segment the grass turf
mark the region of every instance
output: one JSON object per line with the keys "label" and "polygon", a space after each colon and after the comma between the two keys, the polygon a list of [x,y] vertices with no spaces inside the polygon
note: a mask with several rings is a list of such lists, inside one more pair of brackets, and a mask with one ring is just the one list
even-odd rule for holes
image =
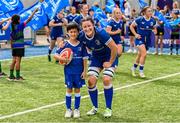
{"label": "grass turf", "polygon": [[[60,121],[67,122],[82,122],[86,121],[107,122],[117,122],[115,121],[124,122],[180,122],[180,91],[180,75],[177,76],[173,77],[152,82],[152,83],[142,85],[121,90],[115,91],[114,95],[113,106],[113,116],[107,120],[103,116],[103,112],[105,108],[105,103],[103,94],[99,96],[99,113],[95,116],[90,117],[86,116],[86,112],[91,108],[91,103],[89,99],[90,98],[82,99],[80,108],[81,112],[81,118],[77,119],[65,119],[64,116],[65,108],[65,104],[18,116],[1,120],[0,121],[5,122],[56,122]],[[48,63],[46,57],[37,57],[33,58],[24,58],[22,61],[22,66],[21,70],[22,74],[26,80],[22,82],[9,82],[4,78],[0,78],[0,88],[1,92],[0,97],[0,115],[6,115],[11,114],[38,107],[59,102],[64,101],[65,92],[63,72],[63,67],[54,63]],[[131,76],[130,69],[135,58],[135,55],[129,54],[124,54],[120,59],[120,63],[115,76],[113,83],[115,88],[151,79],[158,77],[164,76],[175,73],[180,72],[180,56],[158,56],[148,55],[145,67],[145,73],[148,78],[142,79],[138,77],[135,78]],[[8,67],[11,61],[2,61],[3,70],[8,74]],[[98,87],[99,91],[103,91],[103,87],[102,83],[101,76],[98,82]],[[81,89],[81,96],[88,95],[86,86]]]}

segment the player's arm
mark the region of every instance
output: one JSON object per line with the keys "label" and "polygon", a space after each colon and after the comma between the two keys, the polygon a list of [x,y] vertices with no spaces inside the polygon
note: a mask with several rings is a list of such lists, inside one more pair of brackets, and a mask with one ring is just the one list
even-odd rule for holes
{"label": "player's arm", "polygon": [[6,25],[2,27],[2,30],[7,30],[10,24],[11,24],[11,20],[7,19],[9,20]]}
{"label": "player's arm", "polygon": [[122,16],[123,21],[128,21],[129,19],[130,18],[126,18],[126,17],[123,13]]}
{"label": "player's arm", "polygon": [[112,27],[111,26],[107,26],[106,31],[108,33],[111,35],[121,34],[119,33],[121,33],[121,29],[115,30],[117,31],[112,31]]}
{"label": "player's arm", "polygon": [[36,8],[30,16],[25,22],[26,24],[30,22],[36,12],[38,12],[39,8]]}
{"label": "player's arm", "polygon": [[66,26],[68,23],[67,19],[65,18],[63,18],[62,21],[63,21],[62,26]]}
{"label": "player's arm", "polygon": [[133,34],[134,34],[137,39],[140,39],[141,38],[141,34],[140,36],[135,30],[136,24],[135,20],[130,26],[130,29]]}
{"label": "player's arm", "polygon": [[0,21],[0,25],[1,25],[5,22],[11,20],[11,18],[7,18],[7,19]]}
{"label": "player's arm", "polygon": [[60,57],[60,55],[61,51],[65,48],[59,48],[56,52],[54,56],[54,59],[58,61],[67,62],[68,62],[68,58],[64,57]]}
{"label": "player's arm", "polygon": [[[157,27],[158,25],[156,20],[155,23],[155,24],[152,31],[153,31],[154,34],[157,34]],[[159,21],[160,21],[160,20],[159,19]]]}
{"label": "player's arm", "polygon": [[84,67],[83,72],[81,76],[84,80],[87,76],[87,69],[88,65],[87,64],[89,56],[88,58],[88,52],[86,47],[85,46],[81,47],[83,48],[83,69]]}
{"label": "player's arm", "polygon": [[108,44],[107,46],[109,47],[111,51],[111,55],[109,63],[110,61],[111,65],[113,64],[116,58],[117,54],[117,46],[113,40],[111,40]]}
{"label": "player's arm", "polygon": [[63,23],[55,23],[55,20],[54,19],[49,22],[49,26],[52,27],[63,26]]}
{"label": "player's arm", "polygon": [[84,67],[83,72],[81,76],[82,79],[86,79],[87,75],[87,68],[88,64],[87,66],[88,59],[83,59],[83,69]]}
{"label": "player's arm", "polygon": [[55,54],[54,57],[55,60],[57,61],[68,62],[68,58],[62,57],[59,56],[59,54]]}

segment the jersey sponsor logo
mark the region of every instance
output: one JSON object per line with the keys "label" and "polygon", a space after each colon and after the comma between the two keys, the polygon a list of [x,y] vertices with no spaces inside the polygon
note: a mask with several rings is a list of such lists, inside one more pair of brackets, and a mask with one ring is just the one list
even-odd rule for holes
{"label": "jersey sponsor logo", "polygon": [[142,24],[145,24],[145,22],[142,22]]}
{"label": "jersey sponsor logo", "polygon": [[94,50],[94,47],[89,48],[92,50]]}
{"label": "jersey sponsor logo", "polygon": [[99,40],[95,40],[95,42],[98,46],[99,45],[101,44]]}
{"label": "jersey sponsor logo", "polygon": [[83,40],[83,44],[86,44],[85,40],[84,42]]}

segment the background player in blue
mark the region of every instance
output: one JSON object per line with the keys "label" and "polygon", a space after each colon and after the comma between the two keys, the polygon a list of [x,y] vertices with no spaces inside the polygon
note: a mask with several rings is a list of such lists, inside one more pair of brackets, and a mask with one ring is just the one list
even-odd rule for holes
{"label": "background player in blue", "polygon": [[[64,47],[57,50],[57,54],[61,54],[59,53],[65,48],[69,48],[71,48],[73,52],[73,57],[71,62],[67,65],[65,65],[64,70],[65,79],[65,83],[67,87],[66,96],[66,106],[67,110],[65,114],[65,117],[71,117],[73,113],[74,117],[75,118],[76,118],[80,117],[80,113],[79,109],[80,105],[80,97],[81,99],[80,93],[80,89],[85,82],[85,78],[87,70],[87,62],[88,56],[86,48],[82,43],[77,40],[77,37],[79,33],[79,28],[77,24],[72,22],[68,24],[67,29],[68,34],[70,37],[69,39],[66,43]],[[71,97],[73,89],[74,87],[75,99],[74,111],[72,114],[71,103]],[[59,55],[55,55],[55,59],[57,60],[61,60],[66,62],[68,60],[65,58],[60,58]]]}
{"label": "background player in blue", "polygon": [[118,58],[122,55],[122,51],[123,47],[122,49],[121,34],[123,26],[123,21],[121,20],[122,14],[119,8],[114,8],[112,15],[112,18],[109,20],[108,25],[106,29],[106,30],[110,35],[115,42],[118,47],[118,51],[116,61],[116,68],[118,65]]}
{"label": "background player in blue", "polygon": [[[157,17],[153,17],[157,20],[157,33],[155,37],[155,53],[153,54],[158,55],[158,54],[161,55],[163,54],[163,43],[164,29],[164,23],[161,19],[160,21]],[[160,40],[160,53],[159,53],[158,49],[159,45],[158,47],[159,42]],[[157,9],[154,11],[159,11],[160,12],[157,6]]]}
{"label": "background player in blue", "polygon": [[100,27],[100,23],[98,19],[94,16],[94,11],[91,7],[91,9],[89,9],[89,15],[94,21],[96,27]]}
{"label": "background player in blue", "polygon": [[[144,78],[145,76],[143,70],[144,70],[144,66],[147,52],[146,45],[148,45],[149,44],[151,39],[150,39],[153,28],[154,30],[156,33],[156,28],[155,28],[156,22],[157,21],[153,18],[152,17],[152,10],[151,8],[147,6],[148,7],[143,8],[142,12],[143,16],[141,16],[134,21],[131,25],[130,28],[132,32],[135,36],[136,37],[135,44],[136,45],[138,49],[138,53],[136,59],[136,60],[132,68],[131,68],[133,77],[134,76],[136,76],[135,71],[139,64],[140,64],[139,70],[140,74],[139,72],[140,77]],[[135,27],[137,27],[137,32],[135,31]],[[148,46],[147,47],[148,49]]]}
{"label": "background player in blue", "polygon": [[50,20],[48,16],[46,14],[47,20],[47,24],[44,25],[44,27],[46,34],[47,38],[47,42],[50,43],[50,34],[51,30],[49,26],[49,24]]}
{"label": "background player in blue", "polygon": [[88,69],[88,77],[89,75],[88,82],[88,89],[91,101],[92,101],[93,107],[88,113],[87,111],[87,115],[95,115],[97,111],[98,107],[98,91],[96,86],[99,74],[100,71],[104,69],[103,75],[104,93],[106,104],[106,109],[104,115],[106,117],[111,117],[112,115],[112,107],[113,89],[112,80],[114,73],[115,62],[114,64],[117,54],[117,46],[113,40],[107,32],[103,29],[99,29],[94,27],[94,21],[89,16],[88,18],[84,18],[82,21],[82,26],[81,24],[83,31],[79,34],[79,39],[88,49],[92,51],[91,61],[90,65]]}
{"label": "background player in blue", "polygon": [[170,55],[174,54],[173,53],[173,47],[175,40],[176,42],[176,55],[178,55],[179,44],[178,41],[180,38],[179,36],[180,32],[180,23],[175,24],[171,24],[171,22],[176,21],[179,19],[180,19],[180,17],[178,18],[179,13],[180,15],[179,9],[175,9],[173,10],[171,16],[172,14],[172,20],[170,22],[172,28],[171,31],[171,38],[170,51]]}
{"label": "background player in blue", "polygon": [[[9,26],[11,22],[11,18],[10,18],[0,21],[0,32],[2,30],[6,30]],[[0,77],[5,76],[7,75],[2,71],[1,62],[0,63]],[[6,21],[7,23],[3,26],[3,25]],[[7,22],[7,21],[8,21],[9,22]]]}
{"label": "background player in blue", "polygon": [[71,5],[70,10],[71,13],[66,16],[66,18],[68,22],[69,23],[73,21],[75,17],[76,18],[78,15],[76,13],[76,9],[73,5],[72,7]]}
{"label": "background player in blue", "polygon": [[79,26],[81,24],[81,20],[84,18],[89,16],[88,13],[89,8],[87,4],[84,4],[80,5],[80,15],[76,17],[73,21],[77,23]]}
{"label": "background player in blue", "polygon": [[51,61],[51,56],[50,56],[53,49],[55,45],[55,44],[57,40],[57,45],[61,43],[62,41],[63,43],[63,31],[62,27],[66,25],[67,25],[67,21],[64,17],[63,11],[61,11],[49,22],[49,26],[52,27],[51,34],[50,33],[51,38],[50,47],[49,46],[48,56],[48,60]]}
{"label": "background player in blue", "polygon": [[135,38],[133,33],[131,32],[130,27],[130,26],[135,19],[136,17],[137,19],[137,14],[135,9],[132,9],[130,18],[127,22],[126,25],[127,23],[128,29],[128,34],[130,42],[130,46],[128,51],[126,52],[129,53],[133,53],[131,52],[136,53],[137,53],[136,46],[135,48],[134,40]]}

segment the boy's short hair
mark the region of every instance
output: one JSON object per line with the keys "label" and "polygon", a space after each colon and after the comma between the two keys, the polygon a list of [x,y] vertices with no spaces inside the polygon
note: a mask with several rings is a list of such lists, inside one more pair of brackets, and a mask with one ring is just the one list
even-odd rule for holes
{"label": "boy's short hair", "polygon": [[80,30],[79,26],[74,22],[72,22],[68,24],[67,27],[67,32],[72,29],[77,29],[79,33]]}

